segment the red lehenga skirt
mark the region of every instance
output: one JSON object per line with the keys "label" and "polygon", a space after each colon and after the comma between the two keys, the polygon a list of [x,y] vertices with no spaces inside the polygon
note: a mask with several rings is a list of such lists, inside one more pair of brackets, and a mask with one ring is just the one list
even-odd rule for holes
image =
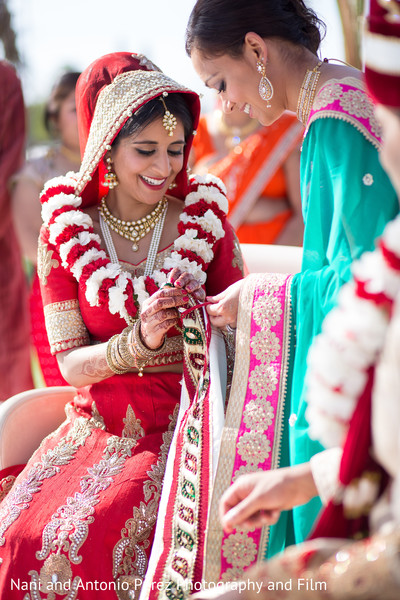
{"label": "red lehenga skirt", "polygon": [[131,599],[138,597],[150,552],[168,449],[172,436],[181,388],[181,375],[173,373],[147,373],[141,378],[132,373],[113,377],[80,391],[73,403],[67,405],[67,419],[55,432],[48,436],[31,458],[0,505],[0,597],[9,600],[52,600],[60,596],[65,600]]}

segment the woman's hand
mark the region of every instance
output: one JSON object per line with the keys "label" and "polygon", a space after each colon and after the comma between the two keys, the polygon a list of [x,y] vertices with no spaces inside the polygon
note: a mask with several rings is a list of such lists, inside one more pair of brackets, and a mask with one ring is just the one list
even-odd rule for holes
{"label": "woman's hand", "polygon": [[162,345],[166,334],[168,330],[177,325],[180,317],[177,308],[186,305],[189,299],[188,295],[181,289],[173,287],[163,287],[142,303],[140,335],[144,344],[151,349],[157,349]]}
{"label": "woman's hand", "polygon": [[236,282],[219,294],[215,296],[207,297],[207,301],[211,302],[206,309],[210,317],[211,322],[215,327],[222,328],[227,326],[236,327],[240,291],[245,280],[243,279]]}
{"label": "woman's hand", "polygon": [[169,282],[179,289],[181,289],[192,295],[198,302],[204,302],[205,298],[205,292],[203,288],[199,282],[195,279],[193,275],[187,272],[181,272],[178,268],[174,268],[169,275]]}
{"label": "woman's hand", "polygon": [[225,491],[220,501],[219,510],[221,522],[225,530],[229,532],[238,527],[246,529],[258,528],[276,523],[282,510],[286,510],[307,502],[317,494],[309,462],[296,466],[268,471],[248,474],[239,477],[235,483]]}
{"label": "woman's hand", "polygon": [[180,317],[177,308],[184,306],[189,302],[189,294],[193,296],[197,302],[203,302],[205,298],[205,293],[200,283],[188,272],[181,272],[178,268],[174,268],[169,275],[168,283],[149,298],[143,302],[141,314],[141,327],[140,332],[142,340],[147,347],[151,349],[156,349],[160,347],[168,330],[178,324]]}

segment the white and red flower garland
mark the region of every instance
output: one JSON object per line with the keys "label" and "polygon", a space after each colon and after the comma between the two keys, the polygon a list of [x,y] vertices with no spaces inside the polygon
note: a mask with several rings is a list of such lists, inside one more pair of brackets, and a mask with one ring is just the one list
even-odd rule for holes
{"label": "white and red flower garland", "polygon": [[206,267],[213,260],[215,243],[225,235],[223,224],[228,208],[225,185],[217,178],[210,175],[202,177],[193,175],[190,179],[190,191],[185,200],[184,208],[177,228],[181,236],[174,241],[174,251],[165,260],[162,268],[153,272],[151,277],[133,277],[116,264],[112,263],[100,245],[100,237],[94,233],[92,219],[80,209],[82,199],[75,194],[76,174],[69,172],[66,176],[54,178],[47,183],[41,195],[43,223],[49,228],[49,240],[56,248],[61,258],[63,267],[69,271],[84,289],[86,299],[91,306],[107,306],[111,314],[118,314],[128,322],[137,315],[143,302],[167,281],[168,272],[175,267],[190,273],[203,285],[206,280]]}
{"label": "white and red flower garland", "polygon": [[318,440],[326,447],[341,446],[346,436],[350,419],[367,382],[369,369],[375,364],[382,350],[394,300],[400,289],[400,215],[386,226],[378,247],[375,251],[366,253],[353,266],[354,281],[344,285],[339,294],[337,307],[331,311],[323,323],[322,332],[316,339],[310,350],[308,357],[307,384],[307,394],[308,406],[306,415],[310,428],[310,436]]}

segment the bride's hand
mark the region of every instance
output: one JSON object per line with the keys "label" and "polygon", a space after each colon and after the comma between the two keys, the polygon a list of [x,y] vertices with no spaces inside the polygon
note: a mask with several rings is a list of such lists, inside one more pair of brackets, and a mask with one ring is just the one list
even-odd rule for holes
{"label": "bride's hand", "polygon": [[199,302],[203,302],[205,299],[205,292],[200,282],[197,281],[191,273],[179,271],[181,270],[175,267],[171,272],[169,276],[169,281],[176,287],[185,291],[190,294]]}
{"label": "bride's hand", "polygon": [[245,280],[241,279],[230,286],[226,290],[215,296],[207,297],[207,301],[211,302],[206,309],[210,317],[211,322],[215,327],[222,328],[227,326],[236,327],[240,291]]}
{"label": "bride's hand", "polygon": [[177,287],[163,287],[143,302],[141,313],[141,320],[140,335],[144,344],[151,349],[157,349],[162,345],[167,331],[178,324],[180,317],[177,308],[187,305],[189,297],[184,289],[180,289]]}

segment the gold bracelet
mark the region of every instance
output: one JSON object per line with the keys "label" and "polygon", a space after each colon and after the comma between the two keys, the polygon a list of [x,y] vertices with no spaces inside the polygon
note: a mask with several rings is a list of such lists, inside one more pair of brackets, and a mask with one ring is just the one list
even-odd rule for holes
{"label": "gold bracelet", "polygon": [[166,336],[164,336],[164,340],[160,347],[153,349],[148,348],[143,342],[140,335],[140,329],[141,321],[142,320],[138,319],[133,327],[132,331],[131,340],[133,336],[134,344],[135,354],[142,358],[151,359],[163,352],[166,344]]}
{"label": "gold bracelet", "polygon": [[112,336],[108,342],[106,352],[106,358],[107,364],[112,372],[116,374],[122,374],[126,373],[129,369],[124,367],[116,360],[115,353],[114,345],[117,341],[120,335],[116,334],[116,335]]}
{"label": "gold bracelet", "polygon": [[127,337],[127,346],[130,353],[134,359],[135,365],[139,372],[138,374],[141,378],[143,375],[143,370],[151,360],[158,356],[164,349],[166,345],[166,335],[161,346],[154,350],[145,346],[140,337],[140,328],[141,322],[139,318],[133,326]]}
{"label": "gold bracelet", "polygon": [[128,345],[128,338],[130,333],[132,329],[132,325],[124,329],[119,335],[118,346],[118,350],[122,360],[131,368],[136,366],[135,356],[131,352]]}

